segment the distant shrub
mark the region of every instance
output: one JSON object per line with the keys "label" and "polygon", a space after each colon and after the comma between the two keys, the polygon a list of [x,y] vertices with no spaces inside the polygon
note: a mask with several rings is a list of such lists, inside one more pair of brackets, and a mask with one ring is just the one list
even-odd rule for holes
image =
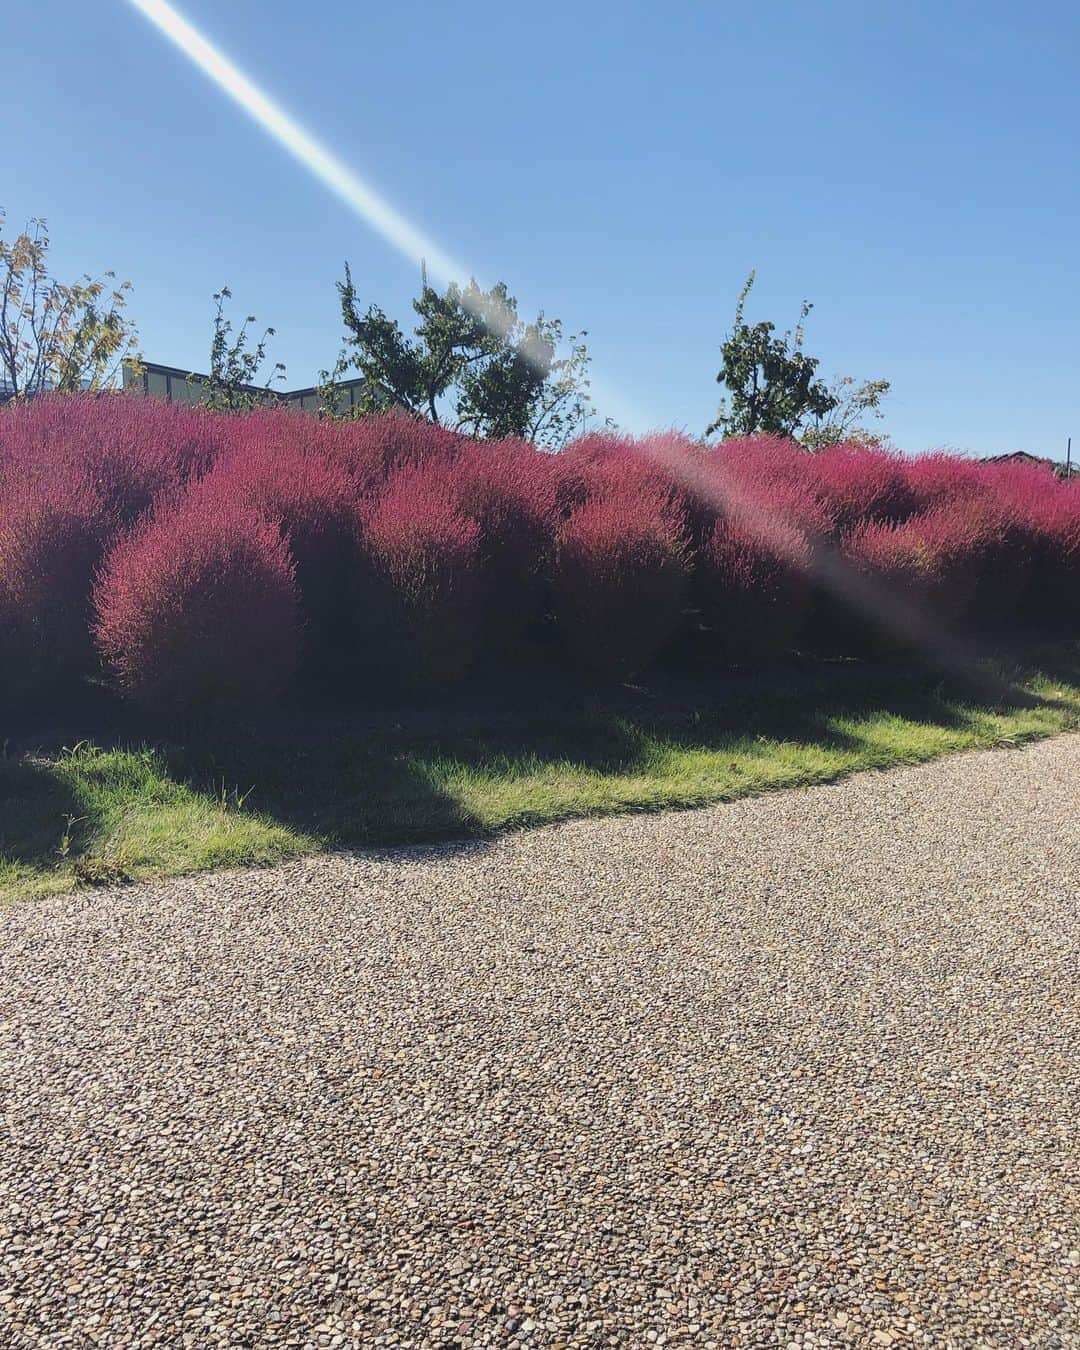
{"label": "distant shrub", "polygon": [[658,489],[667,485],[667,493],[684,521],[688,543],[695,549],[714,526],[722,510],[721,502],[715,490],[715,452],[704,443],[677,432],[661,432],[639,437],[635,442],[637,453],[652,465],[655,476],[653,482]]}
{"label": "distant shrub", "polygon": [[261,709],[281,692],[298,664],[300,637],[300,615],[293,563],[279,526],[232,502],[189,499],[155,513],[117,543],[103,565],[95,589],[96,637],[113,685],[154,713],[167,718],[216,718]]}
{"label": "distant shrub", "polygon": [[999,630],[1024,618],[1018,613],[1021,600],[1027,590],[1041,530],[1040,513],[1033,503],[1006,496],[983,496],[959,501],[949,508],[930,513],[949,531],[950,537],[961,539],[970,586],[970,594],[963,620],[969,628]]}
{"label": "distant shrub", "polygon": [[688,580],[689,564],[682,520],[663,496],[613,493],[584,503],[562,527],[558,541],[554,598],[556,616],[567,643],[579,666],[588,674],[601,680],[624,680],[646,667],[677,627],[682,617]]}
{"label": "distant shrub", "polygon": [[476,659],[479,627],[479,596],[481,579],[480,526],[464,514],[444,476],[431,469],[412,467],[398,471],[365,520],[364,541],[367,563],[358,598],[361,641],[376,677],[415,681],[452,679],[463,675]]}
{"label": "distant shrub", "polygon": [[110,525],[98,492],[74,473],[30,478],[10,468],[0,474],[0,703],[18,703],[32,697],[46,696],[92,672],[95,657],[89,631],[89,602],[94,572]]}
{"label": "distant shrub", "polygon": [[[1017,482],[1004,477],[996,486],[1002,494],[1012,493],[1013,508],[1021,523],[1026,549],[1025,587],[1015,606],[1014,617],[1025,624],[1076,632],[1080,627],[1080,478],[1070,483],[1059,483],[1049,474],[1031,474],[1025,481]],[[988,586],[995,582],[988,576]]]}
{"label": "distant shrub", "polygon": [[867,648],[884,653],[900,650],[933,655],[941,642],[950,640],[971,623],[982,564],[980,553],[980,520],[975,517],[964,519],[941,508],[896,524],[869,522],[859,526],[846,539],[844,554],[855,575],[850,594],[853,627],[849,649],[856,653]]}
{"label": "distant shrub", "polygon": [[1080,479],[1062,488],[1056,499],[1046,505],[1041,517],[1041,530],[1029,580],[1029,588],[1023,603],[1023,612],[1031,622],[1065,630],[1074,634],[1080,632]]}
{"label": "distant shrub", "polygon": [[709,457],[710,470],[714,478],[715,490],[722,496],[735,488],[740,495],[749,494],[764,501],[774,491],[803,491],[813,477],[813,457],[797,443],[783,437],[760,435],[730,439],[714,447]]}
{"label": "distant shrub", "polygon": [[940,507],[948,507],[958,501],[984,495],[988,488],[992,468],[975,460],[944,452],[934,452],[916,456],[906,461],[905,469],[908,486],[912,496],[914,513],[924,513]]}
{"label": "distant shrub", "polygon": [[768,517],[772,501],[790,503],[796,498],[809,500],[807,489],[811,456],[796,443],[781,437],[756,436],[728,440],[712,448],[707,456],[699,496],[709,504],[702,517],[708,527],[701,532],[699,542],[703,542],[717,522],[726,518],[734,518],[744,513],[744,504],[753,503],[755,512]]}
{"label": "distant shrub", "polygon": [[616,495],[622,497],[639,495],[661,502],[681,518],[689,545],[696,546],[712,528],[722,509],[721,494],[717,492],[714,476],[717,457],[715,449],[678,432],[657,432],[634,438],[605,431],[589,433],[568,444],[554,459],[560,512],[565,518],[587,502]]}
{"label": "distant shrub", "polygon": [[648,451],[649,447],[632,438],[605,431],[586,434],[571,442],[554,457],[559,506],[563,515],[568,515],[590,501],[616,495],[622,497],[642,492],[651,498],[662,497],[674,503],[679,500],[681,489],[672,473],[670,464]]}

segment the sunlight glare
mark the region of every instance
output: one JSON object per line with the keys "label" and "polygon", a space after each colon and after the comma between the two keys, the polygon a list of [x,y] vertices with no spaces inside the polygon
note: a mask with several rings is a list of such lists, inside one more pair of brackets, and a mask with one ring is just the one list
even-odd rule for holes
{"label": "sunlight glare", "polygon": [[[251,118],[407,260],[426,267],[428,274],[444,286],[477,275],[443,249],[435,240],[411,222],[276,103],[166,0],[129,0],[146,18]],[[591,390],[603,413],[610,413],[621,425],[641,427],[646,423],[638,411],[594,378]],[[494,331],[499,332],[499,316],[480,315]]]}

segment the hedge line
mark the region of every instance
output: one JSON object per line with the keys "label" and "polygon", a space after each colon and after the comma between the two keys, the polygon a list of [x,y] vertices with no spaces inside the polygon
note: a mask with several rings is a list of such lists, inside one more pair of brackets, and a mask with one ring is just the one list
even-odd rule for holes
{"label": "hedge line", "polygon": [[269,703],[294,679],[368,693],[460,677],[484,660],[563,662],[595,680],[623,680],[641,671],[679,639],[692,660],[717,666],[779,661],[796,646],[852,655],[931,652],[959,637],[1030,624],[1074,633],[1080,625],[1080,485],[1062,483],[1041,466],[984,463],[943,454],[915,457],[845,445],[813,455],[786,441],[761,437],[708,446],[679,435],[586,435],[555,456],[518,441],[478,443],[396,413],[338,425],[278,409],[230,416],[117,396],[44,397],[0,411],[0,698],[8,707],[96,675],[165,718],[231,714]]}

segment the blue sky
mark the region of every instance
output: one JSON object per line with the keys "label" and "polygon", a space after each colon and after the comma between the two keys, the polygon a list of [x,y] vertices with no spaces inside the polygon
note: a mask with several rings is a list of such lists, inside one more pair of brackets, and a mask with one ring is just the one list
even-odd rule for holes
{"label": "blue sky", "polygon": [[[1074,5],[798,3],[551,3],[543,8],[490,2],[365,4],[350,0],[184,0],[183,14],[405,215],[488,282],[504,277],[527,311],[541,308],[588,332],[597,377],[634,407],[637,424],[702,429],[716,409],[718,349],[747,271],[759,272],[749,316],[790,324],[803,297],[815,301],[807,342],[824,371],[893,380],[885,430],[912,452],[944,444],[984,454],[1022,448],[1060,454],[1067,433],[1080,440],[1080,79],[1080,17]],[[205,369],[214,291],[227,282],[243,311],[278,327],[271,354],[287,364],[289,386],[305,385],[336,356],[342,334],[333,285],[348,258],[360,293],[407,320],[418,271],[249,121],[125,0],[39,0],[22,8],[6,73],[6,107],[18,110],[5,138],[0,195],[12,228],[31,214],[49,219],[58,274],[113,267],[136,285],[132,305],[148,359]]]}

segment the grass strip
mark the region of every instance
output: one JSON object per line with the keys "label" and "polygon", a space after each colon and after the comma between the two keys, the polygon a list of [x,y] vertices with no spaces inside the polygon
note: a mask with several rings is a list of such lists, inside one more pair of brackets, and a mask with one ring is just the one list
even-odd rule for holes
{"label": "grass strip", "polygon": [[1012,746],[1080,727],[1080,663],[1057,661],[1042,669],[982,670],[979,685],[933,678],[822,680],[793,694],[774,689],[726,698],[675,716],[599,713],[530,719],[488,730],[366,731],[338,727],[332,735],[261,734],[188,746],[167,743],[101,746],[89,741],[61,750],[0,759],[0,899],[13,900],[95,885],[226,867],[263,865],[341,844],[378,845],[472,837],[583,816],[694,807],[780,789],[830,782],[859,771],[928,761],[945,753],[979,747]]}

